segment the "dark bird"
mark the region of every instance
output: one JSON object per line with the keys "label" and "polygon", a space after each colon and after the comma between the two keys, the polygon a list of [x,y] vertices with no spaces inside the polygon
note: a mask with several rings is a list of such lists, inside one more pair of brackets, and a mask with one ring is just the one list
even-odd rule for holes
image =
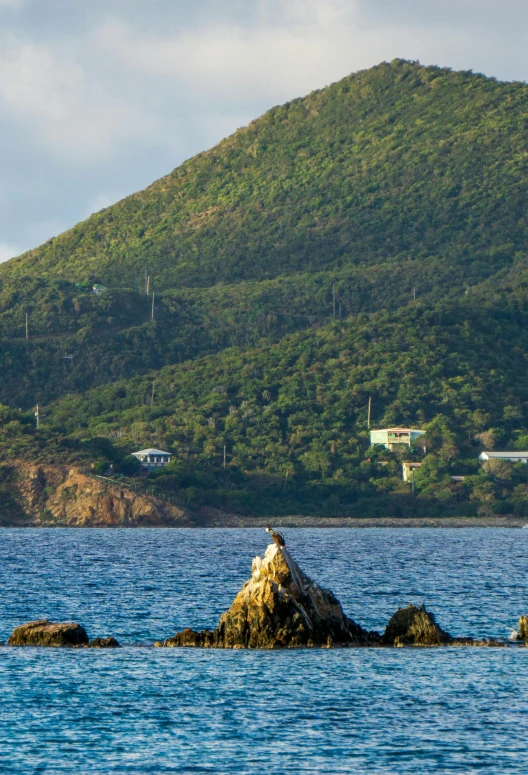
{"label": "dark bird", "polygon": [[285,540],[283,534],[277,531],[275,531],[269,527],[265,527],[265,530],[271,535],[274,542],[276,546],[281,547],[285,547]]}

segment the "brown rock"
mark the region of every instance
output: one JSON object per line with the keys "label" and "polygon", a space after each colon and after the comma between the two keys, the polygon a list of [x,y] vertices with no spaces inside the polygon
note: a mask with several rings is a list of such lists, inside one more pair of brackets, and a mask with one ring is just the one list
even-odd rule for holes
{"label": "brown rock", "polygon": [[175,527],[190,526],[194,524],[188,512],[184,509],[151,495],[134,491],[118,482],[90,476],[78,469],[60,466],[30,464],[23,461],[14,461],[8,467],[4,466],[4,476],[10,484],[17,507],[17,515],[4,524],[30,524],[43,526],[102,527]]}
{"label": "brown rock", "polygon": [[397,646],[411,645],[416,646],[439,646],[448,644],[453,640],[449,634],[441,629],[436,622],[433,614],[427,611],[423,605],[419,607],[410,604],[407,608],[399,609],[391,618],[383,636],[383,641],[386,645]]}
{"label": "brown rock", "polygon": [[267,649],[305,647],[362,646],[381,642],[378,633],[368,633],[344,614],[340,604],[331,591],[321,588],[304,574],[286,549],[270,544],[263,558],[257,557],[253,560],[251,579],[245,583],[233,602],[229,610],[222,615],[217,630],[197,632],[187,629],[158,645],[169,647],[260,648]]}
{"label": "brown rock", "polygon": [[519,622],[519,626],[518,630],[520,639],[528,642],[528,616],[520,616]]}
{"label": "brown rock", "polygon": [[105,638],[97,638],[90,640],[86,647],[90,648],[109,649],[118,648],[122,648],[118,642],[115,638],[111,637],[107,637]]}
{"label": "brown rock", "polygon": [[15,628],[8,642],[8,646],[36,646],[59,647],[72,647],[85,646],[88,642],[88,637],[84,628],[75,622],[61,623],[54,623],[45,619],[28,623]]}

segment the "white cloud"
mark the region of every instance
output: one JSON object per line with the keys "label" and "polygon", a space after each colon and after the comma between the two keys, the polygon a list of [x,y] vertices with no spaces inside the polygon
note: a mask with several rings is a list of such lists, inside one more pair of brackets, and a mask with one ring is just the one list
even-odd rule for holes
{"label": "white cloud", "polygon": [[[269,108],[337,80],[354,71],[399,57],[456,68],[471,69],[506,79],[528,79],[528,61],[525,54],[528,18],[527,0],[345,0],[192,0],[91,0],[87,3],[55,0],[0,0],[0,169],[0,228],[3,241],[28,248],[160,176],[194,153],[208,147]],[[18,249],[3,245],[0,257]]]}
{"label": "white cloud", "polygon": [[107,157],[115,148],[115,144],[132,136],[147,135],[151,130],[152,123],[146,115],[133,111],[125,101],[106,93],[102,84],[90,79],[88,70],[73,59],[67,50],[53,49],[48,46],[10,38],[4,45],[0,54],[0,105],[3,113],[26,128],[40,144],[62,158],[86,161]]}
{"label": "white cloud", "polygon": [[[494,40],[495,27],[492,23],[476,37],[469,12],[476,9],[475,0],[459,0],[460,13],[458,22],[453,0],[448,0],[452,15],[437,14],[433,23],[428,17],[433,11],[433,4],[421,2],[422,14],[417,0],[402,0],[389,6],[388,0],[301,0],[259,0],[255,6],[259,12],[250,19],[220,21],[216,18],[200,27],[179,28],[168,26],[167,31],[144,30],[129,20],[115,18],[106,22],[99,30],[98,41],[101,49],[141,77],[156,80],[160,89],[168,88],[161,80],[172,83],[177,93],[192,103],[219,112],[219,106],[267,101],[269,105],[305,93],[339,79],[353,71],[395,58],[419,59],[426,64],[436,64],[487,71],[483,62],[496,63]],[[492,67],[488,74],[503,75]],[[490,3],[483,0],[483,13]],[[522,59],[514,46],[519,64]],[[394,12],[400,4],[402,13]]]}
{"label": "white cloud", "polygon": [[0,264],[10,259],[19,255],[22,251],[18,248],[12,245],[0,242]]}

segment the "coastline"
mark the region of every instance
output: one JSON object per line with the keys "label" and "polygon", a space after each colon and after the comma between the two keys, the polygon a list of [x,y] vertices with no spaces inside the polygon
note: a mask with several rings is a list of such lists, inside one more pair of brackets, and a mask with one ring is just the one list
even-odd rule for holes
{"label": "coastline", "polygon": [[196,526],[208,529],[221,528],[231,528],[264,527],[271,523],[279,527],[290,528],[514,528],[518,529],[528,525],[528,519],[511,516],[483,517],[434,517],[412,518],[388,517],[372,518],[350,517],[320,517],[297,515],[274,517],[248,517],[219,511],[213,514],[208,510],[207,517]]}

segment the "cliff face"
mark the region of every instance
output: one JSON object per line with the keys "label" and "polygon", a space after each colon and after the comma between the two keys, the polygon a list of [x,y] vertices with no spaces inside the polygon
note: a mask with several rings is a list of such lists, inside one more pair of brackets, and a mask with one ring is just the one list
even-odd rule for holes
{"label": "cliff face", "polygon": [[0,524],[24,526],[116,527],[135,527],[192,526],[192,521],[184,510],[152,496],[134,492],[125,487],[88,476],[74,468],[20,463],[9,467],[7,476],[13,498],[17,506],[4,511],[0,510]]}
{"label": "cliff face", "polygon": [[229,610],[222,615],[217,630],[197,632],[187,629],[159,645],[170,647],[183,646],[195,646],[225,648],[290,648],[306,646],[360,646],[373,645],[380,641],[378,633],[368,633],[344,614],[340,604],[331,591],[320,587],[303,573],[286,549],[269,545],[263,558],[257,557],[253,560],[251,577],[235,598]]}

